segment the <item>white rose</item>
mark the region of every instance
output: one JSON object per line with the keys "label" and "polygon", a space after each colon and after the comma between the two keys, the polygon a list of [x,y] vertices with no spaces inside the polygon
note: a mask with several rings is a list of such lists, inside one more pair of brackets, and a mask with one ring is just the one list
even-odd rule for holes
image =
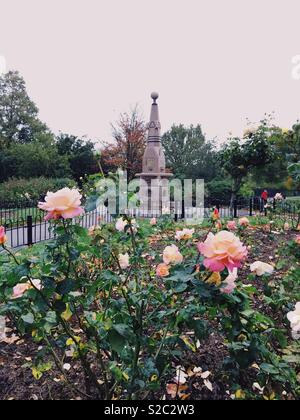
{"label": "white rose", "polygon": [[291,325],[293,338],[297,339],[300,338],[300,302],[298,302],[295,307],[295,310],[288,313],[287,316],[288,320],[289,320]]}
{"label": "white rose", "polygon": [[187,240],[191,239],[195,231],[194,229],[184,229],[181,231],[177,231],[175,237],[175,239],[179,241],[182,240]]}
{"label": "white rose", "polygon": [[250,268],[251,272],[253,272],[258,276],[262,276],[266,274],[271,274],[274,272],[274,268],[272,265],[259,261],[257,261],[252,264],[251,264]]}
{"label": "white rose", "polygon": [[124,270],[128,268],[130,264],[129,263],[129,254],[127,253],[125,254],[120,254],[119,257],[119,261],[120,267]]}
{"label": "white rose", "polygon": [[122,218],[119,218],[116,223],[115,228],[116,226],[116,230],[118,230],[120,232],[124,232],[125,227],[128,225],[128,222]]}

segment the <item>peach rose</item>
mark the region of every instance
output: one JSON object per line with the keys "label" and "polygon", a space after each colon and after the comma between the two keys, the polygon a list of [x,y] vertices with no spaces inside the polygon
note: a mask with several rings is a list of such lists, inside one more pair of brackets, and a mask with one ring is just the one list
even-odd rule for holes
{"label": "peach rose", "polygon": [[221,229],[222,231],[223,225],[222,227],[222,223],[219,219],[217,222],[216,220],[215,227],[216,229],[220,231]]}
{"label": "peach rose", "polygon": [[237,229],[237,225],[235,221],[228,221],[227,225],[227,229],[231,231],[233,231]]}
{"label": "peach rose", "polygon": [[5,234],[5,228],[2,226],[0,226],[0,245],[4,245],[7,240],[7,238]]}
{"label": "peach rose", "polygon": [[156,269],[156,275],[159,277],[165,277],[169,276],[169,266],[167,264],[163,263],[162,263],[158,265]]}
{"label": "peach rose", "polygon": [[157,219],[156,218],[152,218],[150,221],[150,225],[155,226],[157,223]]}
{"label": "peach rose", "polygon": [[184,229],[181,231],[177,231],[175,237],[175,239],[179,241],[182,240],[187,240],[191,239],[195,231],[194,229]]}
{"label": "peach rose", "polygon": [[220,231],[215,235],[210,233],[204,243],[198,243],[199,252],[205,257],[204,262],[205,267],[215,272],[223,271],[225,267],[230,271],[241,266],[242,261],[246,260],[247,254],[247,248],[241,243],[240,239],[231,232],[225,231]]}
{"label": "peach rose", "polygon": [[24,293],[29,289],[30,289],[30,284],[26,283],[16,285],[13,289],[13,294],[12,298],[15,299],[17,299],[23,296]]}
{"label": "peach rose", "polygon": [[126,269],[128,268],[130,264],[129,263],[129,254],[127,253],[125,254],[120,254],[119,257],[119,263],[121,268],[125,270]]}
{"label": "peach rose", "polygon": [[242,217],[241,219],[240,217],[238,224],[243,227],[248,227],[250,224],[250,222],[248,218],[246,217]]}
{"label": "peach rose", "polygon": [[167,246],[163,252],[163,260],[165,264],[172,264],[176,265],[177,264],[181,264],[183,260],[183,256],[182,255],[179,251],[178,247],[173,244],[174,245],[168,246]]}
{"label": "peach rose", "polygon": [[44,220],[49,220],[53,219],[56,220],[61,218],[65,219],[69,219],[80,216],[85,212],[81,206],[81,200],[82,196],[77,189],[64,188],[54,193],[52,192],[48,192],[45,198],[45,202],[40,202],[37,206],[48,213]]}
{"label": "peach rose", "polygon": [[299,246],[300,244],[300,235],[297,235],[295,239],[295,241]]}

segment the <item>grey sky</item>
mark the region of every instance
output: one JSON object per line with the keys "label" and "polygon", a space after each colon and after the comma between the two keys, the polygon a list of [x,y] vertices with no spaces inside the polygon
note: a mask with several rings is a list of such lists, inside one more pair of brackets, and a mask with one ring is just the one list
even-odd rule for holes
{"label": "grey sky", "polygon": [[26,80],[29,93],[39,107],[41,117],[54,132],[62,131],[106,140],[110,139],[110,123],[116,119],[119,113],[138,103],[147,119],[150,111],[150,93],[154,90],[160,93],[159,103],[163,130],[168,129],[172,123],[201,123],[205,132],[210,136],[226,137],[229,131],[238,134],[242,131],[247,116],[252,120],[258,120],[267,112],[275,111],[276,122],[284,127],[290,126],[300,115],[300,82],[291,77],[292,57],[300,53],[300,0],[71,0],[0,0],[0,55],[5,57],[8,69],[18,69]]}

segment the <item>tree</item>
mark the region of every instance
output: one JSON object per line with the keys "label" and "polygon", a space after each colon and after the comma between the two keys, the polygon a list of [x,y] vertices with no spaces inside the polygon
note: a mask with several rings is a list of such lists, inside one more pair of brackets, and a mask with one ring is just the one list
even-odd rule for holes
{"label": "tree", "polygon": [[87,141],[84,139],[79,138],[73,135],[64,134],[60,134],[56,140],[56,144],[58,151],[59,155],[66,157],[69,163],[73,178],[78,181],[79,181],[81,177],[97,172],[97,161],[96,161],[94,145],[92,141]]}
{"label": "tree", "polygon": [[0,157],[0,183],[13,177],[18,178],[24,178],[28,179],[43,176],[50,178],[56,178],[67,177],[71,175],[69,163],[66,157],[59,155],[57,148],[52,141],[52,135],[43,134],[36,140],[29,143],[20,144],[16,143],[13,144],[8,148],[1,150]]}
{"label": "tree", "polygon": [[115,172],[118,168],[127,171],[129,181],[133,179],[137,173],[141,172],[142,168],[142,161],[146,143],[146,127],[143,119],[136,106],[130,113],[125,113],[121,114],[119,119],[114,126],[112,124],[113,139],[113,143],[104,143],[104,147],[101,153],[101,163],[103,168],[106,173],[111,172]]}
{"label": "tree", "polygon": [[298,121],[291,129],[283,129],[272,125],[269,129],[268,141],[271,143],[274,151],[274,155],[271,162],[261,167],[254,168],[251,174],[251,182],[257,186],[270,186],[274,188],[286,189],[290,189],[294,186],[296,186],[293,182],[288,170],[289,166],[300,161],[300,125]]}
{"label": "tree", "polygon": [[222,150],[220,151],[219,156],[220,165],[224,170],[232,179],[232,188],[231,205],[233,205],[233,201],[235,200],[245,178],[250,172],[254,168],[262,167],[272,161],[274,155],[272,146],[268,138],[268,128],[262,124],[255,132],[251,132],[242,140],[238,138],[230,139],[229,143],[225,144]]}
{"label": "tree", "polygon": [[47,127],[38,119],[38,109],[34,103],[29,97],[26,91],[25,81],[18,72],[11,71],[0,77],[0,137],[6,146],[10,146],[13,142],[22,143],[27,143],[34,140],[35,137],[42,132],[47,131]]}
{"label": "tree", "polygon": [[200,125],[186,127],[181,124],[179,125],[173,125],[170,130],[163,135],[162,142],[165,152],[167,165],[172,171],[176,177],[185,178],[193,178],[204,179],[207,181],[211,180],[216,174],[218,166],[216,156],[215,147],[213,142],[207,141],[204,136]]}

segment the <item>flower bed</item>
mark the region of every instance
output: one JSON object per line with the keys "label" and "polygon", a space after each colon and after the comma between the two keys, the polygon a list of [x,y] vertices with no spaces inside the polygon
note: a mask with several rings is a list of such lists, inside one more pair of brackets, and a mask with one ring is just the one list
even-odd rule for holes
{"label": "flower bed", "polygon": [[213,212],[210,222],[190,229],[167,218],[139,221],[122,217],[111,224],[100,224],[88,230],[72,225],[72,217],[82,213],[79,193],[65,190],[57,194],[52,194],[39,206],[45,210],[56,234],[56,240],[15,256],[5,245],[5,231],[0,229],[0,244],[4,249],[0,271],[0,313],[3,325],[0,331],[0,380],[4,385],[0,395],[2,399],[16,398],[143,399],[296,399],[299,395],[299,344],[300,322],[299,308],[300,292],[300,247],[297,234],[281,221],[275,223],[265,220],[244,218],[237,221],[222,221],[217,211]]}

